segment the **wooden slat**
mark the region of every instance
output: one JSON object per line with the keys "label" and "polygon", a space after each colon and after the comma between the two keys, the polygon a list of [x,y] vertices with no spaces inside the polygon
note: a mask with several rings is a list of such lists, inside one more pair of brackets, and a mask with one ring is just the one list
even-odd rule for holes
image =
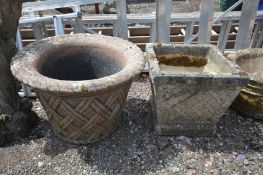
{"label": "wooden slat", "polygon": [[128,39],[128,33],[127,18],[126,5],[126,1],[122,0],[118,0],[116,1],[117,17],[117,25],[118,33],[118,37],[125,39]]}
{"label": "wooden slat", "polygon": [[54,22],[55,34],[56,36],[60,35],[64,35],[65,34],[63,20],[62,21],[61,17],[57,16],[54,16]]}
{"label": "wooden slat", "polygon": [[185,42],[191,38],[193,34],[194,27],[194,23],[196,22],[190,22],[188,23],[187,24],[185,29],[185,33],[184,42]]}
{"label": "wooden slat", "polygon": [[[129,42],[130,41],[134,43],[148,43],[150,41],[150,37],[148,36],[132,36],[129,38]],[[171,35],[170,40],[172,42],[184,42],[184,36],[182,35],[178,36],[180,35]],[[226,41],[231,40],[235,40],[236,38],[236,34],[229,34]],[[218,41],[220,35],[218,34],[216,35],[212,35],[211,37],[211,41]]]}
{"label": "wooden slat", "polygon": [[261,31],[258,37],[258,39],[255,45],[255,48],[261,48],[262,46],[263,36],[263,32]]}
{"label": "wooden slat", "polygon": [[[172,13],[171,16],[171,23],[176,22],[184,23],[189,22],[195,21],[198,22],[200,17],[200,13],[198,12],[194,12],[190,13]],[[127,18],[128,23],[136,23],[147,24],[151,23],[156,21],[155,20],[156,16],[152,14],[129,14],[128,13]],[[116,15],[91,15],[93,16],[88,15],[90,16],[85,16],[84,15],[83,20],[88,23],[94,23],[98,24],[105,23],[111,23],[117,19]],[[227,14],[221,19],[222,21],[227,20],[240,20],[240,16],[241,12],[235,11]],[[263,11],[258,11],[257,14],[257,19],[263,19]],[[216,19],[225,12],[215,12],[214,15],[213,19]]]}
{"label": "wooden slat", "polygon": [[[150,27],[148,26],[131,26],[133,27],[129,27],[130,35],[133,36],[149,36],[150,34]],[[112,29],[112,27],[99,27],[97,28],[90,28],[93,30],[98,33],[100,31],[101,31],[103,35],[113,36]],[[23,38],[34,38],[32,30],[32,28],[21,28],[21,33]],[[182,34],[181,31],[182,28],[184,28],[185,30],[186,26],[184,25],[178,25],[176,26],[171,26],[171,35],[177,35]],[[54,28],[47,28],[48,36],[53,36],[55,35]],[[218,33],[220,33],[221,25],[218,24],[213,26],[213,30],[217,32]],[[235,31],[234,28],[238,26],[238,25],[239,24],[235,23],[233,24],[232,24],[230,32],[231,33]],[[72,32],[74,30],[70,28],[65,28],[65,33],[68,34]],[[193,29],[193,34],[194,34],[198,31],[198,27],[196,24]]]}
{"label": "wooden slat", "polygon": [[241,16],[239,24],[240,24],[239,27],[237,40],[235,46],[235,50],[238,50],[248,48],[250,44],[252,33],[254,27],[254,23],[256,18],[258,3],[259,5],[259,0],[244,0],[243,3]]}
{"label": "wooden slat", "polygon": [[212,25],[214,10],[215,4],[215,0],[203,0],[201,1],[200,10],[200,16],[199,25],[200,23],[199,32],[198,43],[201,44],[205,44],[209,43],[211,34]]}
{"label": "wooden slat", "polygon": [[156,16],[157,38],[157,42],[164,43],[169,43],[170,41],[170,27],[171,19],[170,21],[171,15],[171,8],[172,0],[156,0]]}
{"label": "wooden slat", "polygon": [[[133,42],[148,42],[150,37],[148,35],[147,37],[147,33],[143,33],[146,35],[142,35],[137,36],[135,35],[131,35],[130,40]],[[25,39],[34,39],[34,38],[33,34],[32,29],[21,29],[22,37]],[[102,34],[111,35],[112,33],[112,27],[111,29],[109,28],[105,29],[106,28],[102,29],[92,29],[97,32],[102,31]],[[179,36],[178,35],[175,31],[176,35],[171,34],[171,41],[173,42],[176,40],[174,39],[176,36],[177,40],[179,38],[183,39],[184,37],[183,35]],[[53,36],[55,35],[54,30],[55,29],[47,29],[49,36]],[[231,32],[228,36],[228,39],[234,39],[236,38],[236,34],[231,34]],[[66,34],[68,34],[72,32],[73,30],[69,28],[66,28],[65,31]],[[219,35],[213,35],[211,38],[212,41],[217,40]],[[140,31],[139,28],[138,31]]]}
{"label": "wooden slat", "polygon": [[[139,38],[137,38],[138,43],[134,43],[137,45],[143,50],[141,51],[145,51],[146,42],[139,43],[141,42],[138,41],[144,41],[145,39],[145,38],[149,40],[149,37],[144,37],[146,38],[141,37]],[[175,36],[177,37],[171,37],[171,43],[183,44],[184,42],[184,37],[180,36]],[[231,36],[233,37],[233,40],[228,40],[226,44],[226,48],[229,49],[234,49],[235,41],[235,36]],[[23,43],[24,46],[31,43],[35,41],[34,39],[25,39],[24,38]],[[213,36],[210,38],[214,38],[214,41],[210,41],[211,44],[216,45],[217,45],[217,40],[215,40],[219,37],[217,36]],[[131,38],[128,40],[133,40],[136,38]],[[196,40],[195,42],[191,43],[193,44],[197,44]]]}
{"label": "wooden slat", "polygon": [[229,33],[231,29],[232,21],[224,21],[223,20],[221,29],[220,34],[220,36],[218,40],[218,45],[217,45],[220,50],[223,51],[225,50],[226,45]]}
{"label": "wooden slat", "polygon": [[149,42],[152,43],[158,42],[157,41],[157,30],[156,32],[157,29],[156,22],[155,22],[151,24],[150,29],[150,38]]}
{"label": "wooden slat", "polygon": [[252,40],[250,46],[252,48],[258,47],[259,49],[260,45],[262,45],[262,38],[263,40],[262,36],[263,32],[262,33],[263,27],[263,20],[258,20],[255,27],[253,34]]}
{"label": "wooden slat", "polygon": [[27,2],[23,3],[22,8],[22,12],[43,11],[41,10],[44,10],[53,9],[67,7],[73,7],[77,6],[90,4],[101,3],[112,1],[114,0],[57,0],[55,1],[45,1]]}
{"label": "wooden slat", "polygon": [[[45,36],[46,38],[45,33],[45,26],[41,23],[36,23],[38,24],[33,24],[32,26],[34,33],[34,37],[38,40],[40,40],[44,38]],[[35,16],[35,13],[33,12],[29,12],[29,16],[32,18],[36,17]],[[39,15],[41,14],[40,12]]]}

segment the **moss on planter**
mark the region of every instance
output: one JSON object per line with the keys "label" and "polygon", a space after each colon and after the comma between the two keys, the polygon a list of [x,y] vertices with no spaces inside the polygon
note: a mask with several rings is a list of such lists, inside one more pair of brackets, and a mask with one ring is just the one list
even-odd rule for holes
{"label": "moss on planter", "polygon": [[173,66],[177,66],[194,67],[200,67],[204,66],[208,63],[208,59],[203,57],[187,55],[176,54],[174,55],[169,54],[167,55],[161,55],[157,57],[159,64],[163,64]]}

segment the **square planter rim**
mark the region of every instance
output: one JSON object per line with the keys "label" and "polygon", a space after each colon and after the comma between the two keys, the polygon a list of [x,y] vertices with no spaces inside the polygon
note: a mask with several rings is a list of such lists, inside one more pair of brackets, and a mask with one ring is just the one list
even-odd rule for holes
{"label": "square planter rim", "polygon": [[[180,78],[184,77],[193,78],[208,78],[227,79],[239,79],[240,81],[240,78],[246,80],[248,79],[248,75],[240,70],[239,66],[236,64],[227,59],[216,46],[208,44],[195,45],[193,44],[171,44],[151,43],[147,43],[146,46],[146,51],[148,60],[150,67],[150,73],[152,74],[151,79],[154,77],[158,78],[159,77],[176,77]],[[229,67],[232,72],[230,73],[215,74],[211,74],[206,72],[175,72],[161,71],[157,60],[155,50],[154,52],[154,47],[188,47],[214,49],[221,58]]]}
{"label": "square planter rim", "polygon": [[[240,50],[239,50],[228,55],[228,58],[232,61],[237,64],[237,61],[240,59],[246,59],[247,57],[251,57],[249,58],[252,59],[259,58],[259,57],[263,59],[263,49],[261,48],[246,48],[248,49]],[[263,85],[263,80],[259,79],[253,80],[255,79],[251,79],[250,82],[252,82]]]}

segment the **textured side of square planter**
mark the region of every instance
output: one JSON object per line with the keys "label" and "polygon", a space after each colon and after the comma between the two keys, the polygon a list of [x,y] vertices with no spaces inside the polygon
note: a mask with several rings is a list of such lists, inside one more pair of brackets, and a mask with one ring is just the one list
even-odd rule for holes
{"label": "textured side of square planter", "polygon": [[[153,93],[152,107],[155,120],[155,130],[158,135],[174,135],[197,136],[213,136],[216,132],[217,123],[244,86],[250,81],[248,75],[241,73],[238,66],[232,63],[225,58],[216,47],[208,45],[188,45],[158,44],[147,44],[146,50],[150,68],[150,75]],[[177,54],[184,56],[196,56],[197,59],[205,58],[208,62],[203,66],[170,66],[159,64],[159,61],[162,56],[172,56]]]}

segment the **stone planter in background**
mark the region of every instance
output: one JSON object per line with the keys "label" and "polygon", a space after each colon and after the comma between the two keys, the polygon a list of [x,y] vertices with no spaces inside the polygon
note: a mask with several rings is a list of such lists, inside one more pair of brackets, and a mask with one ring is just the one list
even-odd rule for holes
{"label": "stone planter in background", "polygon": [[11,65],[11,69],[14,76],[23,83],[32,87],[36,90],[39,99],[47,114],[49,121],[57,135],[61,138],[69,142],[85,144],[97,141],[110,135],[118,125],[121,118],[120,117],[130,86],[135,76],[140,73],[144,66],[145,62],[141,50],[135,45],[122,39],[99,35],[82,34],[59,36],[41,40],[27,46],[13,58]]}
{"label": "stone planter in background", "polygon": [[[150,67],[150,76],[153,92],[153,102],[152,106],[155,119],[155,130],[158,135],[173,135],[196,136],[213,136],[216,132],[216,126],[221,117],[225,112],[242,89],[249,81],[248,75],[241,73],[237,65],[233,64],[224,57],[216,47],[208,45],[185,45],[163,44],[147,44],[146,49],[148,59]],[[174,66],[167,66],[165,62],[170,59],[175,60]]]}
{"label": "stone planter in background", "polygon": [[250,81],[248,85],[244,88],[242,90],[238,96],[235,100],[232,105],[233,108],[244,116],[259,119],[263,119],[263,67],[262,69],[263,61],[263,49],[248,49],[244,50],[241,50],[229,55],[228,57],[233,61],[241,67],[239,68],[249,74],[250,77]]}

